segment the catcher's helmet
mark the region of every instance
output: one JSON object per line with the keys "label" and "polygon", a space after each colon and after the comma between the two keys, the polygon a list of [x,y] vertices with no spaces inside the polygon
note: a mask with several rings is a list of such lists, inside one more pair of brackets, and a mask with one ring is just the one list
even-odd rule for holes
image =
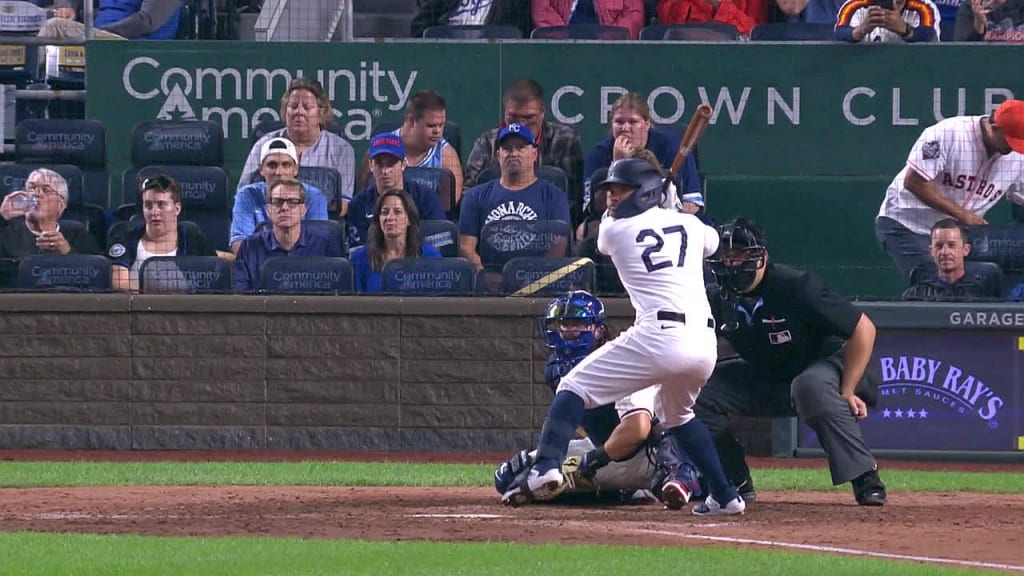
{"label": "catcher's helmet", "polygon": [[[544,316],[539,319],[540,329],[547,347],[553,350],[560,356],[567,358],[582,358],[589,353],[600,336],[597,329],[605,326],[606,318],[604,305],[599,299],[586,291],[579,290],[570,292],[553,300],[548,304]],[[567,338],[562,329],[562,324],[571,321],[581,321],[586,326],[596,328],[576,331],[575,337]]]}
{"label": "catcher's helmet", "polygon": [[611,184],[620,184],[636,188],[634,193],[617,205],[614,210],[614,218],[628,218],[644,212],[649,209],[660,205],[662,200],[663,180],[658,168],[646,160],[635,158],[625,158],[613,162],[609,168],[607,177],[600,183],[600,187],[604,188]]}
{"label": "catcher's helmet", "polygon": [[760,227],[751,220],[741,217],[729,221],[719,227],[720,243],[718,252],[708,261],[723,288],[740,293],[748,289],[754,281],[757,270],[763,266],[766,252],[764,234]]}

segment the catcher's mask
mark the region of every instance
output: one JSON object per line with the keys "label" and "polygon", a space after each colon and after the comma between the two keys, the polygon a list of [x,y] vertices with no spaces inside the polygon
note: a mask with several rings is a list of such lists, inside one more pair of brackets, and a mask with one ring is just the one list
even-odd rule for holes
{"label": "catcher's mask", "polygon": [[756,278],[757,271],[766,265],[766,248],[764,244],[764,233],[755,223],[745,218],[737,218],[726,223],[719,227],[720,243],[719,250],[708,262],[723,289],[739,294],[750,290]]}
{"label": "catcher's mask", "polygon": [[661,204],[663,184],[662,178],[658,168],[645,160],[637,158],[625,158],[613,162],[609,168],[607,176],[599,185],[600,190],[605,190],[611,184],[619,184],[635,188],[634,192],[615,206],[612,215],[616,218],[628,218],[642,213]]}
{"label": "catcher's mask", "polygon": [[606,318],[604,305],[600,300],[588,292],[580,290],[570,292],[551,301],[546,308],[544,316],[538,319],[539,328],[547,347],[560,356],[567,358],[581,358],[589,353],[600,338],[604,335]]}

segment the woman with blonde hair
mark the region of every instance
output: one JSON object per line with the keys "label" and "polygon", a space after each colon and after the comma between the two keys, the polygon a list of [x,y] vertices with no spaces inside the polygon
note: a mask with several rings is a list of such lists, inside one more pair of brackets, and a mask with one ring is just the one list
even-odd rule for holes
{"label": "woman with blonde hair", "polygon": [[424,257],[429,258],[441,258],[440,252],[432,245],[422,241],[419,214],[414,202],[408,193],[399,189],[389,189],[380,194],[376,202],[366,244],[355,249],[351,254],[351,261],[354,271],[356,292],[381,292],[382,272],[387,262],[395,259]]}

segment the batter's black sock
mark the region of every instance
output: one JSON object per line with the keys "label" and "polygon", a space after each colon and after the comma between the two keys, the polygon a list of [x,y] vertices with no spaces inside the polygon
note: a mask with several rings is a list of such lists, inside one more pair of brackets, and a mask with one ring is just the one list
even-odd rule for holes
{"label": "batter's black sock", "polygon": [[569,443],[575,434],[576,428],[582,420],[585,404],[581,397],[572,392],[564,390],[556,394],[541,432],[535,467],[539,469],[548,469],[555,466],[560,466],[565,457]]}
{"label": "batter's black sock", "polygon": [[670,431],[678,441],[682,452],[689,455],[707,480],[710,493],[715,499],[723,507],[738,496],[736,489],[726,477],[710,434],[703,422],[698,418],[693,418],[689,423],[674,428]]}

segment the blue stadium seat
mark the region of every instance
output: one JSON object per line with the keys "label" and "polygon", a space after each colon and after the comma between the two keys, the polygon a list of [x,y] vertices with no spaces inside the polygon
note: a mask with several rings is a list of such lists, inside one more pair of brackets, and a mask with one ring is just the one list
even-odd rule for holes
{"label": "blue stadium seat", "polygon": [[524,221],[520,220],[500,220],[484,224],[478,244],[478,251],[485,266],[500,269],[511,259],[521,257],[541,257],[554,258],[568,256],[571,252],[572,227],[569,223],[559,220]]}
{"label": "blue stadium seat", "polygon": [[267,294],[331,294],[350,293],[354,291],[354,279],[352,265],[347,259],[327,257],[274,257],[266,261],[260,271],[260,289]]}
{"label": "blue stadium seat", "polygon": [[[309,220],[303,221],[302,226],[307,227],[313,231],[317,235],[327,238],[328,242],[340,246],[342,255],[348,254],[348,249],[346,237],[346,226],[340,222],[332,220],[324,221],[319,221]],[[267,226],[272,225],[268,220],[260,224],[260,226]]]}
{"label": "blue stadium seat", "polygon": [[940,22],[940,42],[954,42],[955,32],[955,21],[944,20]]}
{"label": "blue stadium seat", "polygon": [[586,40],[619,41],[629,40],[629,29],[622,27],[597,25],[599,24],[575,24],[566,26],[555,26],[535,28],[530,35],[531,39],[540,40]]}
{"label": "blue stadium seat", "polygon": [[1017,224],[1008,225],[993,225],[973,226],[968,228],[968,239],[971,245],[971,252],[966,256],[967,264],[987,262],[997,265],[1002,272],[1003,294],[1009,294],[1013,287],[1024,281],[1024,226]]}
{"label": "blue stadium seat", "polygon": [[430,27],[424,30],[423,37],[435,39],[460,40],[505,39],[522,39],[523,35],[521,30],[513,26],[495,25],[462,25],[456,26],[444,25]]}
{"label": "blue stadium seat", "polygon": [[707,22],[705,23],[698,23],[663,25],[655,25],[646,27],[641,30],[639,39],[646,41],[672,41],[695,42],[733,42],[739,40],[739,32],[734,26],[715,22]]}
{"label": "blue stadium seat", "polygon": [[79,167],[83,174],[83,202],[107,208],[109,204],[109,176],[106,170],[106,135],[104,127],[98,122],[90,120],[75,120],[30,119],[19,122],[16,129],[15,158],[18,163],[39,164],[70,164]]}
{"label": "blue stadium seat", "polygon": [[9,290],[16,287],[19,261],[11,258],[0,258],[0,290]]}
{"label": "blue stadium seat", "polygon": [[138,123],[134,126],[131,136],[131,164],[136,168],[154,165],[222,166],[224,162],[224,139],[221,127],[209,121],[189,120],[151,120]]}
{"label": "blue stadium seat", "polygon": [[174,256],[170,257],[152,257],[146,260],[140,268],[139,279],[139,292],[145,294],[223,294],[232,292],[232,267],[230,263],[215,256]]}
{"label": "blue stadium seat", "polygon": [[532,295],[547,296],[562,294],[572,290],[581,290],[594,291],[596,269],[593,261],[585,258],[514,258],[506,263],[502,272],[504,289],[512,295],[528,296]]}
{"label": "blue stadium seat", "polygon": [[442,208],[449,217],[454,219],[454,213],[457,208],[455,202],[455,179],[451,171],[445,168],[406,167],[404,173],[404,178],[408,181],[415,181],[422,189],[435,191],[440,199]]}
{"label": "blue stadium seat", "polygon": [[252,127],[250,134],[250,143],[255,144],[260,139],[268,133],[285,128],[284,122],[279,120],[267,120],[259,123]]}
{"label": "blue stadium seat", "polygon": [[323,167],[299,166],[297,179],[319,189],[326,196],[329,214],[333,215],[339,213],[343,194],[342,185],[342,176],[336,169]]}
{"label": "blue stadium seat", "polygon": [[469,294],[473,292],[475,274],[469,261],[463,258],[406,258],[388,261],[382,272],[382,291],[388,293],[425,294]]}
{"label": "blue stadium seat", "polygon": [[503,275],[501,271],[482,269],[477,272],[474,284],[474,293],[482,295],[506,295],[503,279]]}
{"label": "blue stadium seat", "polygon": [[17,287],[22,290],[87,292],[110,291],[112,284],[110,261],[105,256],[76,254],[62,255],[47,254],[30,256],[21,260],[18,269]]}
{"label": "blue stadium seat", "polygon": [[793,22],[779,22],[759,24],[752,29],[750,36],[751,41],[775,42],[780,41],[832,41],[834,37],[834,25],[827,23]]}
{"label": "blue stadium seat", "polygon": [[446,220],[422,220],[420,224],[422,239],[438,249],[442,256],[447,258],[459,256],[459,233],[457,225],[453,222]]}

